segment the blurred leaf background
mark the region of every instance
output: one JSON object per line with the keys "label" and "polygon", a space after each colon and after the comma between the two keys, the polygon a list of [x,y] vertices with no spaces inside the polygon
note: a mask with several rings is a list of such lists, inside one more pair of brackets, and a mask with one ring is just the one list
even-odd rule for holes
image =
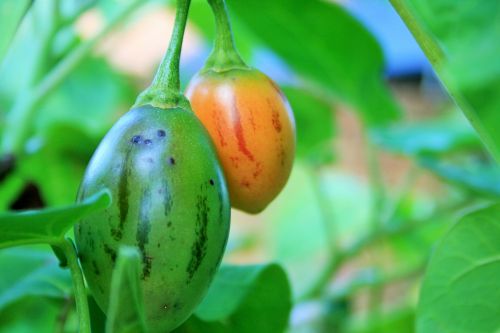
{"label": "blurred leaf background", "polygon": [[[490,60],[498,51],[498,29],[490,29],[484,24],[500,11],[494,0],[476,9],[477,19],[456,29],[457,22],[467,21],[468,13],[459,12],[442,17],[451,1],[392,1],[400,10],[410,8],[444,53],[436,70],[471,106],[465,114],[474,120],[482,139],[447,94],[424,55],[388,0],[355,0],[347,1],[227,0],[237,45],[246,61],[273,77],[283,88],[291,103],[297,124],[297,159],[286,189],[264,213],[254,217],[233,210],[231,234],[223,267],[203,304],[178,332],[250,332],[260,323],[259,332],[371,332],[398,333],[414,331],[419,289],[433,246],[465,211],[493,202],[500,198],[500,171],[482,142],[495,154],[500,116],[494,111],[499,102],[497,62]],[[0,147],[0,211],[19,210],[72,204],[87,163],[106,130],[132,105],[138,93],[148,85],[166,47],[173,21],[174,9],[170,1],[58,0],[15,1],[3,0],[0,4]],[[76,322],[70,276],[44,246],[0,250],[0,332],[76,332]],[[205,0],[193,0],[181,66],[183,86],[200,69],[210,50],[214,29],[210,10]],[[91,302],[94,330],[100,333],[104,328],[103,313]],[[98,32],[119,21],[121,25],[102,36]],[[44,83],[53,85],[41,96],[35,94]],[[481,46],[482,53],[468,46],[473,41]],[[55,74],[59,81],[45,80]],[[475,67],[468,67],[473,58]]]}

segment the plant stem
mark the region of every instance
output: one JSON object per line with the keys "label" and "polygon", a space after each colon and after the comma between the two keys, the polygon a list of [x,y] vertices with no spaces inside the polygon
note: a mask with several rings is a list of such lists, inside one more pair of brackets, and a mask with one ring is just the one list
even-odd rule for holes
{"label": "plant stem", "polygon": [[411,232],[425,224],[419,221],[415,221],[390,229],[379,229],[373,230],[363,237],[360,238],[352,245],[340,250],[336,253],[332,253],[322,271],[312,285],[302,295],[298,297],[298,301],[303,301],[320,296],[323,291],[329,283],[331,279],[342,265],[347,261],[355,257],[365,249],[386,238]]}
{"label": "plant stem", "polygon": [[73,303],[74,301],[72,297],[69,297],[64,301],[62,309],[57,318],[56,326],[55,329],[55,333],[64,333],[67,320],[72,308]]}
{"label": "plant stem", "polygon": [[408,6],[408,1],[404,0],[390,0],[391,4],[396,10],[407,26],[420,46],[422,50],[433,66],[439,66],[443,62],[444,58],[443,52],[436,42],[432,39],[428,37],[429,34],[421,27],[415,19]]}
{"label": "plant stem", "polygon": [[369,220],[371,228],[375,229],[381,226],[382,220],[382,213],[385,207],[385,190],[382,173],[380,168],[379,153],[377,148],[370,139],[367,128],[364,136],[367,155],[368,176],[372,197]]}
{"label": "plant stem", "polygon": [[38,54],[35,60],[35,63],[29,77],[29,86],[35,86],[46,73],[50,60],[54,39],[58,30],[57,22],[59,3],[55,0],[47,1],[48,12],[47,10],[48,15],[42,18],[48,22],[47,30],[38,29],[36,33],[38,38],[40,39],[40,45]]}
{"label": "plant stem", "polygon": [[394,218],[398,210],[408,197],[411,193],[420,174],[420,169],[416,163],[412,163],[404,177],[401,182],[396,192],[396,195],[389,210],[388,217],[388,221]]}
{"label": "plant stem", "polygon": [[69,239],[65,239],[56,245],[65,253],[68,262],[68,266],[71,273],[75,297],[79,326],[79,333],[91,333],[91,328],[89,310],[87,297],[87,293],[84,282],[83,275],[78,262],[76,251],[72,241]]}
{"label": "plant stem", "polygon": [[179,75],[180,60],[183,41],[188,15],[191,0],[177,0],[177,8],[174,26],[172,34],[168,48],[156,73],[152,83],[144,92],[140,94],[134,106],[136,107],[149,104],[155,107],[165,108],[164,109],[176,107],[185,107],[189,105],[187,100],[180,91],[180,80]]}
{"label": "plant stem", "polygon": [[331,209],[331,205],[330,201],[326,196],[321,186],[320,172],[318,168],[311,167],[308,169],[311,179],[312,186],[317,199],[318,205],[325,234],[325,240],[330,253],[334,253],[338,250],[338,246],[334,228],[334,218],[333,213]]}
{"label": "plant stem", "polygon": [[213,71],[219,72],[237,68],[244,69],[248,68],[243,61],[236,49],[227,9],[226,5],[224,0],[208,0],[214,14],[216,26],[216,35],[213,50],[208,58],[202,71],[212,70]]}
{"label": "plant stem", "polygon": [[445,75],[442,70],[443,64],[446,60],[444,52],[431,34],[423,28],[423,25],[418,22],[410,3],[406,0],[390,0],[392,5],[407,26],[435,70],[439,75],[440,80],[444,83],[444,86],[449,94],[471,123],[479,134],[486,147],[488,147],[493,157],[500,164],[500,151],[497,147],[497,143],[490,133],[491,131],[485,128],[484,121],[480,119],[477,113],[469,103],[460,90],[455,85],[454,81]]}
{"label": "plant stem", "polygon": [[17,155],[21,153],[26,140],[32,125],[36,108],[67,78],[88,55],[97,43],[99,43],[111,30],[129,16],[137,6],[144,2],[144,0],[134,0],[127,5],[118,15],[114,17],[102,31],[95,37],[82,44],[72,52],[47,74],[37,86],[26,92],[19,94],[14,105],[7,115],[2,143],[0,149],[1,153],[6,154],[10,153]]}
{"label": "plant stem", "polygon": [[401,269],[391,273],[387,274],[381,274],[367,281],[354,278],[354,280],[350,281],[348,285],[335,292],[332,296],[332,298],[337,299],[341,299],[345,298],[350,297],[359,291],[365,288],[375,288],[417,276],[424,272],[428,260],[424,260],[413,267]]}

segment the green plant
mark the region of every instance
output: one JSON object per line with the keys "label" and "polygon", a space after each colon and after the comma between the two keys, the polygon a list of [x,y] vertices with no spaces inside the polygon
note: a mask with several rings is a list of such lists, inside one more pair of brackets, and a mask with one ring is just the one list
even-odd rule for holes
{"label": "green plant", "polygon": [[[498,163],[500,117],[497,111],[499,103],[498,20],[500,5],[493,1],[463,0],[390,0],[394,8],[416,38],[451,97],[440,93],[439,103],[426,99],[413,78],[403,87],[427,103],[422,106],[400,104],[401,84],[393,81],[390,87],[383,76],[384,55],[377,41],[365,27],[340,4],[317,0],[226,0],[237,46],[244,58],[280,82],[293,110],[297,133],[295,165],[285,189],[251,224],[235,213],[223,263],[216,273],[207,271],[198,287],[214,278],[200,304],[193,309],[204,291],[179,284],[178,290],[195,295],[184,315],[192,314],[173,333],[320,332],[366,333],[441,332],[488,333],[498,331],[499,218],[500,174]],[[166,260],[160,249],[177,253],[174,261],[188,267],[197,219],[196,194],[205,193],[209,227],[218,224],[216,188],[224,189],[214,151],[195,117],[186,112],[187,102],[179,92],[180,80],[176,75],[180,45],[166,57],[151,87],[139,97],[137,106],[127,112],[145,78],[123,71],[99,45],[118,23],[149,22],[149,14],[171,8],[165,1],[116,1],[4,0],[0,5],[0,263],[0,332],[145,332],[158,295],[143,294],[142,287],[155,289],[142,279],[148,260]],[[133,172],[143,156],[155,179],[131,172],[129,214],[121,235],[108,228],[108,216],[119,227],[120,200],[119,171],[109,167],[100,185],[91,179],[93,166],[88,171],[82,197],[75,205],[74,198],[91,155],[109,129],[113,128],[104,141],[115,147],[109,155],[118,166],[125,161],[127,148]],[[176,211],[176,221],[191,222],[186,232],[161,230],[158,224],[139,223],[138,234],[133,224],[150,202],[155,221],[163,221],[163,195],[148,201],[146,187],[165,194],[161,180],[173,182],[183,198],[184,211]],[[208,1],[192,0],[189,20],[210,44],[219,35]],[[94,37],[82,37],[75,27],[99,12],[104,26]],[[239,63],[231,46],[214,49],[215,67]],[[228,230],[207,229],[207,236],[221,247],[208,257],[215,264]],[[176,170],[167,177],[146,158],[155,149],[169,170]],[[203,161],[192,175],[181,168],[186,160]],[[116,132],[139,119],[149,118],[138,126],[147,130]],[[137,237],[151,225],[149,244],[142,247]],[[91,241],[102,236],[98,252],[85,255]],[[187,273],[175,269],[163,278],[185,280]],[[183,73],[196,73],[197,65],[187,61]],[[75,224],[79,254],[69,236]],[[162,141],[177,143],[162,150],[154,143]],[[94,277],[92,259],[96,260],[101,277]],[[106,165],[97,155],[90,165]],[[207,143],[203,148],[187,144],[193,141]],[[425,118],[409,109],[427,110]],[[134,57],[149,51],[135,48]],[[182,238],[188,246],[173,245]],[[13,210],[38,208],[25,213]],[[124,140],[110,140],[113,133]],[[90,226],[93,237],[84,232]]]}

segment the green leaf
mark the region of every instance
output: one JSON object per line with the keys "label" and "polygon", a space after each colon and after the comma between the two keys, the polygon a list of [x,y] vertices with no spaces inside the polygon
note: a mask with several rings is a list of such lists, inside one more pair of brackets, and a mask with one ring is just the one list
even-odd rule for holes
{"label": "green leaf", "polygon": [[58,266],[54,261],[49,265],[43,266],[20,279],[6,290],[0,293],[0,311],[15,301],[28,296],[45,297],[63,299],[68,297],[71,295],[72,287],[70,274],[68,270],[64,270]]}
{"label": "green leaf", "polygon": [[269,333],[275,333],[284,332],[287,325],[290,312],[292,306],[290,286],[285,272],[278,264],[269,264],[267,265],[241,266],[223,266],[217,274],[210,288],[206,297],[189,320],[174,332],[180,333],[185,332],[216,333],[229,332],[248,333],[252,332]]}
{"label": "green leaf", "polygon": [[331,163],[334,159],[333,144],[332,140],[336,133],[335,120],[333,106],[327,102],[304,89],[292,87],[284,87],[284,91],[291,105],[295,117],[297,132],[297,154],[299,158],[302,158],[313,164],[319,165]]}
{"label": "green leaf", "polygon": [[478,132],[493,155],[500,163],[500,112],[500,63],[497,58],[500,51],[500,22],[498,18],[500,14],[500,2],[496,1],[466,0],[391,0],[393,5],[412,32],[433,65],[437,73],[452,96]]}
{"label": "green leaf", "polygon": [[125,76],[115,71],[103,58],[89,58],[83,62],[67,80],[42,105],[33,119],[34,137],[29,143],[31,153],[18,162],[18,166],[25,180],[33,182],[37,185],[44,200],[49,206],[69,204],[73,202],[87,163],[102,137],[119,117],[133,101],[129,98],[135,94]]}
{"label": "green leaf", "polygon": [[[114,69],[104,58],[95,58],[91,57],[84,60],[75,70],[43,104],[33,120],[36,133],[48,141],[56,141],[51,138],[65,135],[50,130],[50,126],[62,124],[77,127],[86,135],[92,138],[101,139],[117,119],[133,104],[136,91],[128,77]],[[73,146],[78,142],[78,137],[72,140],[68,137],[68,141],[58,143]]]}
{"label": "green leaf", "polygon": [[144,309],[144,302],[142,298],[142,292],[140,288],[139,274],[140,270],[140,257],[138,252],[133,248],[123,246],[120,250],[116,266],[113,274],[111,287],[110,298],[106,328],[107,333],[146,333]]}
{"label": "green leaf", "polygon": [[31,0],[2,0],[0,3],[0,31],[3,31],[0,35],[0,63],[2,62],[3,58],[6,53],[9,46],[19,26],[21,21],[29,8],[32,2]]}
{"label": "green leaf", "polygon": [[414,330],[415,313],[412,307],[405,306],[401,308],[382,314],[384,315],[375,314],[367,319],[351,324],[353,326],[348,329],[349,333],[400,333],[413,332]]}
{"label": "green leaf", "polygon": [[382,74],[384,63],[382,50],[372,35],[353,17],[339,5],[331,1],[311,0],[257,0],[253,1],[239,0],[230,0],[228,5],[238,19],[244,22],[262,42],[276,53],[290,66],[301,75],[321,86],[327,91],[353,106],[359,111],[366,122],[371,125],[386,123],[399,115],[399,108],[383,81]]}
{"label": "green leaf", "polygon": [[496,198],[500,198],[500,167],[495,163],[486,163],[470,162],[452,163],[429,157],[419,159],[419,164],[436,174],[441,178],[451,183],[462,187],[471,191],[476,194]]}
{"label": "green leaf", "polygon": [[2,277],[0,280],[0,293],[4,293],[14,284],[21,279],[48,264],[52,262],[57,263],[48,247],[44,246],[29,246],[25,247],[20,247],[0,250],[0,267],[9,267],[9,269],[2,272]]}
{"label": "green leaf", "polygon": [[481,142],[474,131],[463,117],[456,117],[454,113],[441,118],[414,123],[396,124],[386,128],[380,128],[371,132],[371,135],[375,143],[388,150],[405,155],[414,156],[426,154],[444,154],[460,150],[481,148]]}
{"label": "green leaf", "polygon": [[500,273],[500,205],[498,204],[474,212],[464,217],[454,226],[437,247],[430,261],[421,291],[417,320],[417,333],[471,333],[491,333],[500,331],[500,289],[498,284]]}
{"label": "green leaf", "polygon": [[0,214],[0,249],[3,248],[29,244],[44,243],[53,243],[59,241],[65,234],[78,220],[95,212],[101,210],[109,205],[111,198],[107,190],[96,194],[88,198],[83,202],[60,208],[52,208],[41,210],[23,212],[19,213],[9,212]]}
{"label": "green leaf", "polygon": [[[29,297],[13,304],[4,310],[0,311],[0,333],[54,333],[55,327],[59,325],[58,321],[65,304],[61,301],[57,302],[47,299],[35,297]],[[69,325],[72,323],[67,323],[65,332],[77,332],[76,325]]]}
{"label": "green leaf", "polygon": [[66,123],[54,123],[47,127],[47,135],[44,135],[44,139],[40,139],[41,146],[39,150],[23,159],[18,163],[19,173],[27,180],[36,184],[40,190],[43,200],[50,206],[71,204],[73,202],[85,170],[87,164],[100,140],[92,137],[84,131],[82,127],[70,122]]}
{"label": "green leaf", "polygon": [[59,268],[50,248],[46,246],[28,246],[0,250],[0,267],[4,268],[1,273],[0,286],[0,332],[53,332],[56,319],[68,302],[71,296],[72,285],[69,271]]}

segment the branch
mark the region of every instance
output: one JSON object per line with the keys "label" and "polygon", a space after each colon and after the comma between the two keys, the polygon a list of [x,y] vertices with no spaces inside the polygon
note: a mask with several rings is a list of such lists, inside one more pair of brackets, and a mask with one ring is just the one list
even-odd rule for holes
{"label": "branch", "polygon": [[79,333],[91,333],[90,317],[86,289],[84,282],[83,274],[79,265],[75,248],[73,242],[69,239],[63,239],[56,246],[65,254],[72,279],[79,325]]}

